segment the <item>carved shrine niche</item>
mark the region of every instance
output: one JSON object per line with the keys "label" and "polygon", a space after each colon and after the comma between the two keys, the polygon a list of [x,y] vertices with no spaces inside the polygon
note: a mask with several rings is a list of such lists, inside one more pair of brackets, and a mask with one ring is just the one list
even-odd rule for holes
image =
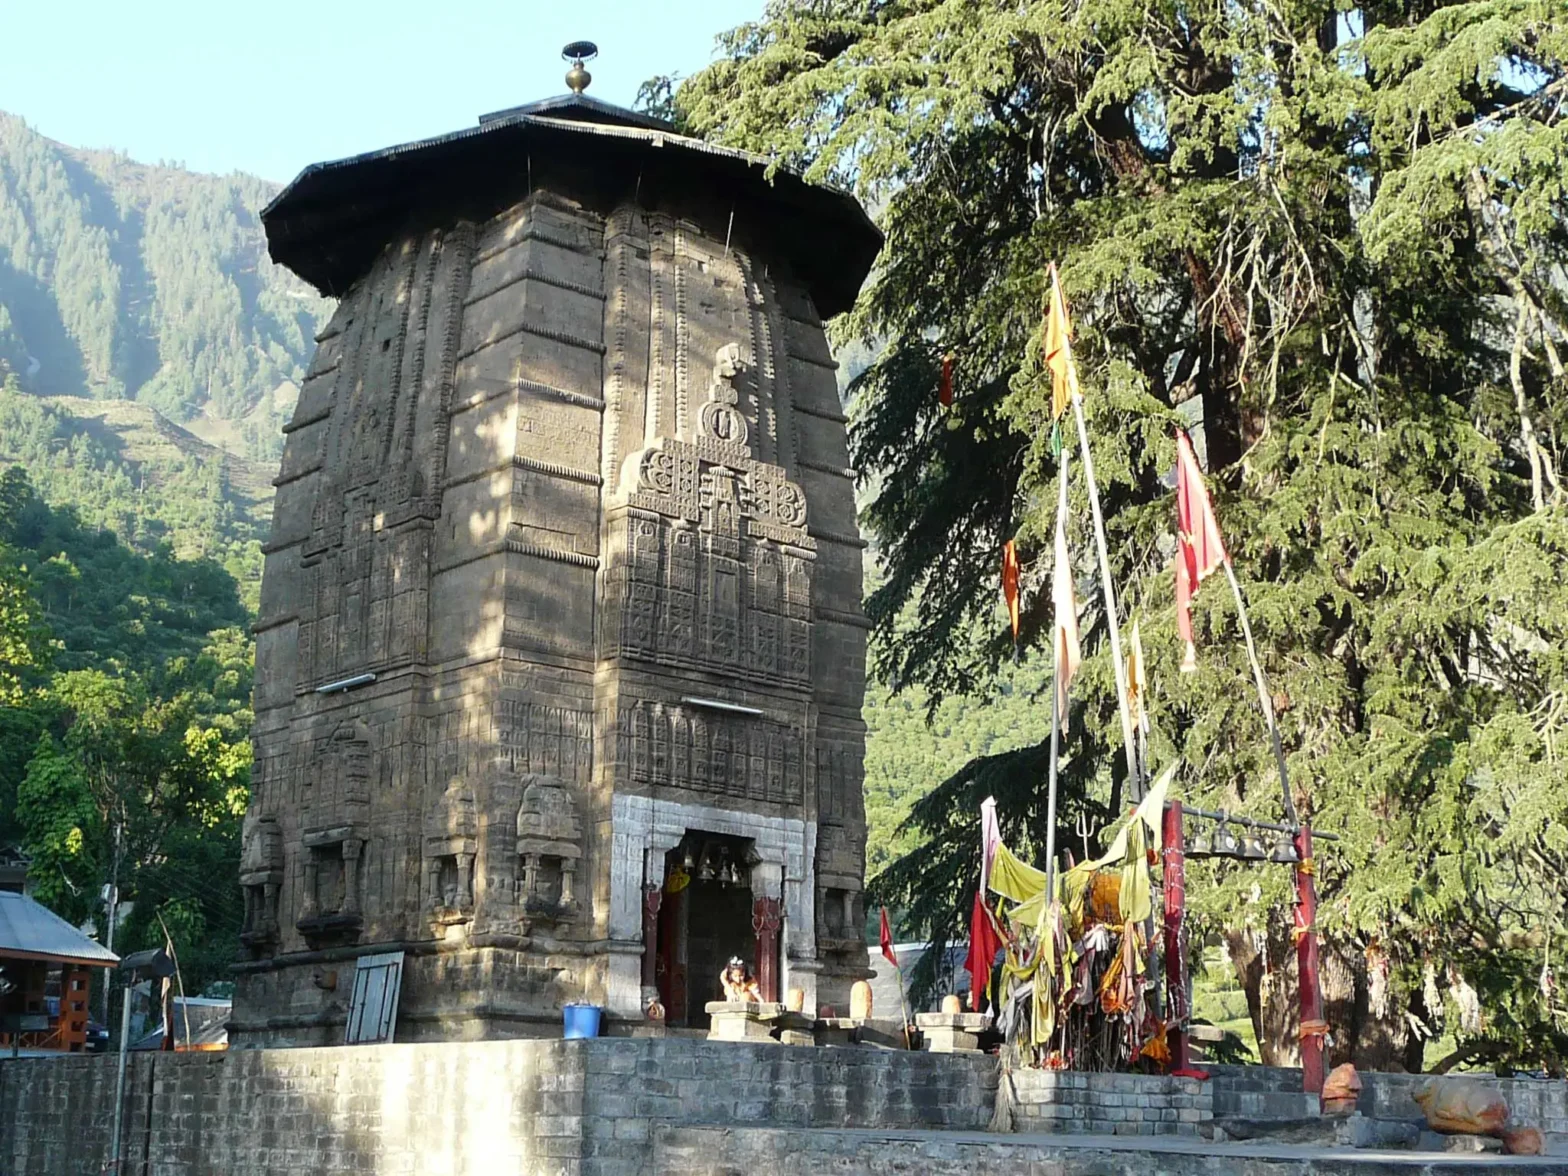
{"label": "carved shrine niche", "polygon": [[245,903],[241,939],[248,948],[259,953],[276,945],[280,937],[278,919],[279,894],[284,875],[282,832],[275,817],[262,817],[253,808],[246,813],[243,829],[240,880]]}
{"label": "carved shrine niche", "polygon": [[370,731],[362,722],[344,723],[327,739],[314,741],[307,747],[308,761],[300,767],[303,781],[301,810],[302,848],[302,901],[296,926],[313,948],[355,940],[363,926],[360,902],[360,856],[368,834],[371,763]]}
{"label": "carved shrine niche", "polygon": [[519,859],[518,901],[528,919],[557,923],[570,920],[579,912],[576,877],[582,856],[583,832],[572,793],[558,777],[534,774],[524,776],[521,804],[518,810],[516,852]]}
{"label": "carved shrine niche", "polygon": [[478,844],[478,820],[473,792],[460,780],[454,780],[445,790],[427,817],[425,830],[426,910],[432,926],[437,929],[473,921],[473,873]]}
{"label": "carved shrine niche", "polygon": [[759,716],[733,715],[704,709],[644,700],[619,710],[616,753],[622,770],[631,781],[652,788],[677,788],[710,795],[777,804],[798,803],[803,793],[803,762],[804,731],[796,726]]}
{"label": "carved shrine niche", "polygon": [[720,348],[707,400],[698,414],[698,431],[692,442],[665,437],[627,459],[620,486],[627,509],[618,525],[623,538],[606,578],[609,652],[805,688],[810,682],[811,579],[816,543],[808,536],[806,495],[778,466],[754,460],[748,446],[749,427],[738,409],[734,378],[742,369],[738,346]]}

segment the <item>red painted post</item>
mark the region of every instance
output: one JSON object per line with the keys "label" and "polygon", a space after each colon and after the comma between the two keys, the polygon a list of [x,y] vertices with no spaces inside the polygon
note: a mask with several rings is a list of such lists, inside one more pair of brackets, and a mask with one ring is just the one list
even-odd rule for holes
{"label": "red painted post", "polygon": [[1299,982],[1300,1022],[1300,1049],[1305,1093],[1321,1094],[1324,1080],[1324,1037],[1328,1029],[1324,1021],[1319,972],[1319,951],[1315,925],[1317,902],[1314,879],[1315,869],[1311,828],[1304,826],[1295,833],[1294,840],[1299,860],[1295,870],[1296,894],[1293,935],[1296,944]]}
{"label": "red painted post", "polygon": [[663,895],[662,888],[651,884],[644,887],[642,984],[645,989],[657,988],[657,974],[659,914]]}
{"label": "red painted post", "polygon": [[757,941],[757,981],[764,1000],[770,1002],[780,1001],[778,960],[779,934],[782,922],[781,900],[766,897],[755,899],[752,922]]}
{"label": "red painted post", "polygon": [[1167,1042],[1170,1052],[1170,1066],[1174,1071],[1191,1069],[1189,1035],[1186,1027],[1190,1013],[1186,980],[1182,933],[1185,910],[1185,889],[1184,870],[1185,854],[1182,806],[1178,801],[1166,804],[1163,815],[1163,919],[1166,984]]}

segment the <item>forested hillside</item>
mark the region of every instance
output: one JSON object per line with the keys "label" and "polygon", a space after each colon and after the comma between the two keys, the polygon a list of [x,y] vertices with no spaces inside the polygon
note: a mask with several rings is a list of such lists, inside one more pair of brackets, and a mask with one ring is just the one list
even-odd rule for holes
{"label": "forested hillside", "polygon": [[[116,872],[123,896],[134,905],[117,946],[161,945],[166,925],[180,953],[185,981],[194,990],[223,977],[238,948],[239,892],[233,880],[238,863],[239,821],[247,795],[253,647],[247,630],[250,616],[236,579],[212,558],[178,559],[167,542],[139,551],[72,507],[47,503],[19,465],[0,472],[0,843],[18,843],[32,858],[31,877],[40,899],[74,921],[91,919],[103,926],[102,888]],[[86,485],[90,445],[79,432],[67,448],[82,452],[84,464],[64,467],[63,487]],[[148,507],[147,525],[163,526]]]}
{"label": "forested hillside", "polygon": [[132,398],[228,449],[269,460],[282,452],[278,427],[290,412],[326,304],[305,285],[269,261],[258,213],[278,188],[254,177],[197,175],[175,167],[142,165],[117,152],[74,150],[39,135],[18,117],[0,113],[0,380],[11,370],[28,393],[107,400]]}

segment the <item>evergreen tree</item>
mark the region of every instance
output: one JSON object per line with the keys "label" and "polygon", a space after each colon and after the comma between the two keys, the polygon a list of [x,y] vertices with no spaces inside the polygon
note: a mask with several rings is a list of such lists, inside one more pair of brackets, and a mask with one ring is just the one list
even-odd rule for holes
{"label": "evergreen tree", "polygon": [[[1172,426],[1195,422],[1283,724],[1298,810],[1345,840],[1319,855],[1335,1056],[1422,1066],[1424,1035],[1454,1031],[1464,1058],[1561,1068],[1568,1056],[1563,1013],[1541,973],[1567,949],[1568,800],[1561,750],[1568,718],[1568,518],[1557,476],[1565,443],[1564,300],[1567,21],[1543,0],[1366,4],[1108,0],[1093,5],[944,0],[774,2],[762,20],[733,31],[721,59],[674,96],[686,127],[857,190],[882,216],[888,249],[840,335],[881,347],[853,389],[852,446],[886,580],[868,598],[880,675],[935,699],[985,688],[1010,651],[996,608],[999,546],[1016,535],[1024,561],[1026,645],[1049,633],[1047,579],[1055,465],[1040,325],[1048,262],[1057,261],[1069,299],[1116,580],[1151,657],[1155,765],[1181,758],[1187,800],[1278,819],[1280,793],[1227,593],[1210,584],[1197,595],[1200,671],[1180,676],[1172,607]],[[912,930],[939,938],[962,930],[978,868],[977,802],[994,791],[1015,848],[1038,854],[1044,841],[1043,750],[1037,745],[968,763],[913,807],[909,826],[920,845],[877,878],[882,896],[908,908]],[[1219,863],[1193,869],[1196,932],[1223,934],[1248,993],[1265,1060],[1289,1060],[1294,1036],[1287,872]],[[1073,502],[1087,650],[1064,767],[1065,813],[1106,823],[1123,810],[1119,727],[1081,490]],[[943,412],[935,400],[941,356],[956,355],[958,403]]]}

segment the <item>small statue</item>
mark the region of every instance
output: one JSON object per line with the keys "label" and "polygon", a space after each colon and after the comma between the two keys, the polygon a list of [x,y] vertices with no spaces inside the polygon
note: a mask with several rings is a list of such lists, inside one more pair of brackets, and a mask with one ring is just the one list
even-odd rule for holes
{"label": "small statue", "polygon": [[737,956],[731,958],[721,974],[720,978],[725,1000],[732,1003],[763,1003],[764,999],[760,991],[757,981],[741,958]]}

